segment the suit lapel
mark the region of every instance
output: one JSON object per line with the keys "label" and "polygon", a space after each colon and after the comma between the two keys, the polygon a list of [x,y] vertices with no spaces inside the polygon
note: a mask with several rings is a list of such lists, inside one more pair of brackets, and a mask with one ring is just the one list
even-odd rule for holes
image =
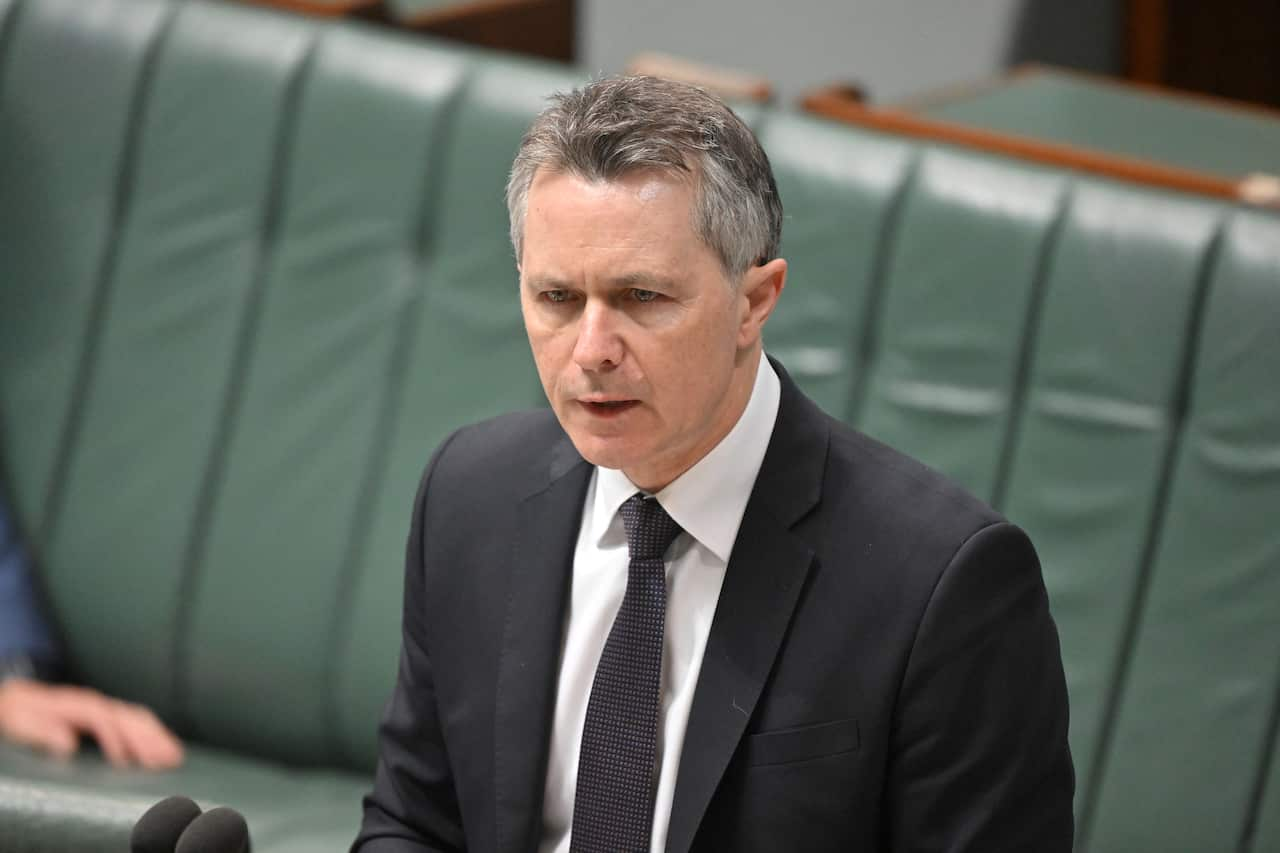
{"label": "suit lapel", "polygon": [[494,777],[497,848],[504,853],[533,850],[539,837],[542,802],[566,598],[570,583],[573,554],[586,487],[592,468],[579,457],[566,437],[553,452],[550,483],[521,502],[512,554],[503,643],[496,694]]}
{"label": "suit lapel", "polygon": [[780,365],[772,362],[783,385],[779,412],[770,444],[740,526],[709,635],[683,745],[667,839],[667,853],[687,853],[713,795],[743,735],[784,638],[813,559],[813,550],[789,529],[817,504],[821,491],[829,434],[824,415],[800,393]]}

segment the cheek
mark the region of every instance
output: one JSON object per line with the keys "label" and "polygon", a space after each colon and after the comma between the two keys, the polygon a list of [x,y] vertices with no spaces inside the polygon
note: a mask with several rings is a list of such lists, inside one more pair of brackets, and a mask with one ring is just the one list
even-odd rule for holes
{"label": "cheek", "polygon": [[696,426],[712,417],[730,382],[734,363],[733,338],[727,336],[723,324],[716,324],[714,328],[709,325],[660,349],[666,386],[672,393],[666,398],[670,404],[669,411],[686,426]]}
{"label": "cheek", "polygon": [[535,319],[531,321],[527,318],[525,326],[532,353],[540,373],[545,373],[555,370],[559,362],[564,359],[565,347],[562,343],[564,336],[546,328]]}
{"label": "cheek", "polygon": [[552,406],[556,406],[559,368],[557,362],[553,341],[547,336],[530,331],[529,336],[529,342],[536,370],[545,395]]}

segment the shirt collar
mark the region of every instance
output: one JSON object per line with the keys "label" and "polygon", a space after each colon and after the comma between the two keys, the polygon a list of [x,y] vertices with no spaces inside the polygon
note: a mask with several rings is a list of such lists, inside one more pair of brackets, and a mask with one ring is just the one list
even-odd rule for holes
{"label": "shirt collar", "polygon": [[[766,357],[761,354],[752,393],[742,415],[727,435],[701,459],[655,496],[661,505],[683,530],[727,563],[750,495],[770,441],[780,403],[780,381]],[[590,534],[592,542],[600,544],[623,503],[639,490],[621,470],[597,467],[595,493]]]}

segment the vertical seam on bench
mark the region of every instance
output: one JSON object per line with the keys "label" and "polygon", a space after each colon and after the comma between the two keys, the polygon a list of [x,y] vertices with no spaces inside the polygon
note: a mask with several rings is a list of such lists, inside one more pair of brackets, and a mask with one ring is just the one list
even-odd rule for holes
{"label": "vertical seam on bench", "polygon": [[1170,437],[1163,455],[1158,483],[1147,523],[1147,536],[1144,540],[1121,641],[1114,662],[1113,674],[1099,720],[1098,736],[1077,824],[1077,849],[1087,852],[1101,788],[1104,781],[1114,733],[1154,574],[1154,564],[1171,500],[1175,470],[1185,436],[1190,410],[1194,374],[1199,355],[1205,312],[1220,251],[1231,217],[1229,209],[1224,209],[1207,246],[1198,273],[1175,383],[1175,393],[1172,399]]}
{"label": "vertical seam on bench", "polygon": [[46,488],[37,538],[40,547],[47,548],[58,528],[72,466],[82,430],[110,302],[116,288],[120,249],[133,202],[133,193],[137,179],[139,150],[159,60],[181,6],[176,2],[164,15],[144,49],[134,90],[128,106],[124,137],[113,188],[109,223],[96,265],[89,308],[81,333],[81,344],[67,410],[60,425],[55,426],[59,433],[53,466]]}
{"label": "vertical seam on bench", "polygon": [[1238,847],[1239,853],[1249,853],[1252,849],[1271,770],[1275,766],[1277,749],[1280,745],[1280,678],[1276,678],[1275,692],[1269,717],[1269,727],[1264,735],[1262,754],[1241,831]]}
{"label": "vertical seam on bench", "polygon": [[287,182],[287,155],[293,146],[299,118],[303,82],[314,57],[319,39],[313,28],[296,68],[292,70],[281,99],[282,114],[273,146],[267,191],[260,220],[260,237],[256,245],[250,284],[245,295],[232,352],[232,360],[192,517],[187,543],[181,562],[174,623],[171,702],[177,720],[188,730],[197,730],[189,706],[192,613],[195,607],[194,595],[203,564],[214,513],[226,472],[226,457],[243,401],[243,389],[254,353],[264,295],[267,287]]}
{"label": "vertical seam on bench", "polygon": [[17,29],[17,21],[24,6],[24,0],[15,0],[8,13],[0,22],[0,93],[2,95],[8,68],[8,60],[10,53],[10,43]]}
{"label": "vertical seam on bench", "polygon": [[427,143],[427,170],[422,182],[421,197],[409,238],[411,245],[411,259],[405,272],[412,295],[405,301],[387,362],[382,399],[366,452],[366,462],[349,531],[346,552],[335,588],[333,629],[325,656],[324,714],[327,749],[346,766],[358,767],[362,764],[344,735],[339,707],[339,675],[344,651],[352,640],[353,604],[374,521],[373,511],[387,474],[394,428],[403,403],[411,354],[420,307],[429,287],[428,276],[441,213],[439,201],[447,176],[448,142],[453,135],[455,115],[475,76],[475,66],[467,67],[454,92],[447,97]]}
{"label": "vertical seam on bench", "polygon": [[1023,424],[1032,364],[1035,359],[1042,321],[1044,303],[1047,297],[1049,275],[1075,196],[1075,185],[1069,182],[1062,190],[1057,210],[1040,246],[1032,282],[1009,400],[1009,409],[1006,419],[1003,439],[989,501],[993,508],[1001,512],[1005,500],[1014,459]]}
{"label": "vertical seam on bench", "polygon": [[889,268],[896,249],[908,195],[917,182],[927,151],[922,145],[916,149],[903,173],[901,182],[891,198],[880,227],[879,248],[872,262],[869,287],[864,301],[863,320],[854,333],[853,348],[857,355],[844,422],[855,427],[862,417],[874,366],[878,358],[879,340],[878,333],[887,296]]}
{"label": "vertical seam on bench", "polygon": [[[5,499],[12,514],[10,522],[18,532],[21,541],[25,543],[26,549],[32,560],[36,560],[37,546],[34,535],[36,531],[26,529],[40,524],[43,519],[37,519],[33,525],[29,519],[21,519],[13,511],[16,501],[10,499],[14,493],[11,485],[13,481],[5,460],[4,445],[3,414],[0,410],[0,499]],[[6,17],[0,20],[0,115],[3,115],[4,92],[12,41],[17,30],[17,22],[20,11],[24,6],[23,0],[15,0]],[[43,588],[43,579],[38,572],[32,575]],[[0,156],[5,156],[4,150],[0,149]],[[39,508],[43,513],[44,507]]]}

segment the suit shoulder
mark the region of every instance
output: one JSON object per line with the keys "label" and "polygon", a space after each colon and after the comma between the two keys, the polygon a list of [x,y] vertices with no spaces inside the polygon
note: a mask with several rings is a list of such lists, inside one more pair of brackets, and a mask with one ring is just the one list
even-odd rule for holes
{"label": "suit shoulder", "polygon": [[519,487],[547,470],[547,461],[552,449],[566,437],[550,409],[508,413],[460,428],[441,444],[433,460],[431,478],[434,483],[452,486],[461,478],[465,481],[480,482],[492,487],[504,482]]}
{"label": "suit shoulder", "polygon": [[897,625],[904,655],[931,608],[942,608],[931,620],[952,619],[952,608],[988,598],[993,589],[1027,589],[1041,586],[1039,561],[1027,536],[990,506],[942,474],[903,453],[846,426],[832,424],[821,511],[815,515],[812,541],[832,585],[827,597],[851,594]]}
{"label": "suit shoulder", "polygon": [[942,547],[957,547],[980,529],[1006,521],[1004,517],[985,502],[940,472],[882,442],[832,419],[827,492],[839,501],[857,503],[846,509],[875,519],[878,526],[918,542],[933,542]]}

